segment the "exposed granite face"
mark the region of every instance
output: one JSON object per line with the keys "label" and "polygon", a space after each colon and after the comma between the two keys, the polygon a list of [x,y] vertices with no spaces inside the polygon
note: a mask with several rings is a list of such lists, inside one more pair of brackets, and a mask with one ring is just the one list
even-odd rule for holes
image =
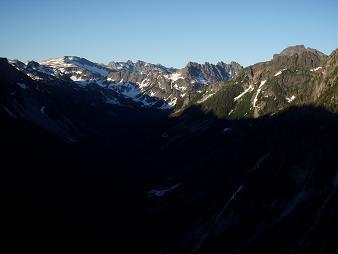
{"label": "exposed granite face", "polygon": [[297,45],[295,46],[291,46],[284,49],[280,54],[281,55],[288,56],[292,56],[296,54],[300,54],[306,51],[307,51],[307,50],[304,45]]}
{"label": "exposed granite face", "polygon": [[242,68],[239,64],[234,62],[227,64],[220,62],[215,65],[207,62],[204,64],[200,64],[192,62],[189,62],[186,67],[181,72],[188,77],[187,78],[194,80],[201,83],[201,84],[206,83],[211,83],[223,80],[227,80],[232,78],[236,76]]}
{"label": "exposed granite face", "polygon": [[320,66],[326,61],[328,56],[321,52],[315,49],[309,48],[305,48],[305,46],[303,45],[299,45],[295,46],[289,47],[285,49],[279,54],[275,54],[273,58],[273,64],[274,64],[276,68],[280,68],[282,66],[298,66],[308,68],[316,68]]}
{"label": "exposed granite face", "polygon": [[[205,88],[201,93],[185,98],[179,113],[192,105],[197,104],[209,112],[213,112],[218,117],[225,118],[229,117],[234,118],[253,117],[257,117],[268,114],[274,114],[293,105],[317,104],[317,100],[323,100],[331,110],[334,110],[335,98],[334,92],[330,92],[336,84],[337,70],[337,61],[333,60],[338,56],[335,50],[329,57],[315,49],[307,48],[300,46],[290,47],[284,50],[279,54],[275,54],[272,60],[252,65],[241,70],[238,76],[229,81],[215,83],[214,85]],[[324,97],[325,94],[325,99],[319,99]]]}

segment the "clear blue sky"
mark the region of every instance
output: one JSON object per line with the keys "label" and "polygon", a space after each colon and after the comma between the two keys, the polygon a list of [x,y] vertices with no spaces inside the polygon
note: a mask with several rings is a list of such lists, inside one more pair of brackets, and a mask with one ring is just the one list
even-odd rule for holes
{"label": "clear blue sky", "polygon": [[1,13],[0,18],[0,56],[24,60],[39,60],[66,55],[75,55],[84,57],[90,60],[105,63],[111,61],[140,60],[176,67],[183,67],[189,61],[206,62],[229,61],[234,60],[245,66],[261,61],[269,60],[273,54],[290,45],[301,44],[318,49],[328,54],[338,46],[338,0],[203,0],[96,0],[0,0]]}

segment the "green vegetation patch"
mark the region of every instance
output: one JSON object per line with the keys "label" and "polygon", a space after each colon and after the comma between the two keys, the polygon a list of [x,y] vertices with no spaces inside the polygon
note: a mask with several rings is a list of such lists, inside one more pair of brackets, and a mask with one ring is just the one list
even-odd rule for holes
{"label": "green vegetation patch", "polygon": [[229,118],[231,119],[235,119],[248,118],[253,117],[253,111],[252,104],[251,100],[256,91],[254,89],[254,91],[246,93],[238,102],[233,111],[230,115]]}

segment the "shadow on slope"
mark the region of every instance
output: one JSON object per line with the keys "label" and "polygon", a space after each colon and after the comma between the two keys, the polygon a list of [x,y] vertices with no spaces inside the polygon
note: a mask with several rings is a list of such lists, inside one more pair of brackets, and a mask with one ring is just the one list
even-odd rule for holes
{"label": "shadow on slope", "polygon": [[[3,177],[2,190],[4,197],[6,242],[10,245],[43,251],[106,250],[128,253],[132,251],[151,253],[189,253],[193,252],[210,253],[285,253],[298,252],[311,253],[326,252],[330,249],[338,249],[335,239],[338,226],[338,197],[336,192],[338,160],[338,116],[320,108],[302,107],[293,108],[272,117],[231,121],[217,119],[211,115],[204,114],[197,108],[193,108],[178,118],[167,119],[163,125],[137,124],[117,135],[110,135],[104,143],[95,139],[76,144],[67,144],[39,127],[1,114],[2,166]],[[162,188],[164,186],[177,186],[162,195],[149,196],[149,190]]]}

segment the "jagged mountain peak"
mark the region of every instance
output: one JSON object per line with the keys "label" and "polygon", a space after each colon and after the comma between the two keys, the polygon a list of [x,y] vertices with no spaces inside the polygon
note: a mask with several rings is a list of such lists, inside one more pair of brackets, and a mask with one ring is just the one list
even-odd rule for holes
{"label": "jagged mountain peak", "polygon": [[25,68],[26,67],[25,63],[22,62],[16,59],[12,60],[8,60],[7,58],[2,58],[0,59],[4,59],[9,63],[16,66],[21,69]]}
{"label": "jagged mountain peak", "polygon": [[242,66],[238,63],[234,61],[229,62],[231,63],[226,63],[222,61],[217,62],[216,64],[212,63],[211,63],[207,61],[203,63],[196,62],[190,61],[189,61],[185,67],[186,68],[192,67],[209,66],[237,66],[241,67]]}
{"label": "jagged mountain peak", "polygon": [[[82,88],[93,85],[112,90],[128,99],[144,103],[142,105],[162,107],[162,103],[156,103],[156,100],[166,102],[169,108],[172,108],[191,93],[216,82],[227,80],[236,76],[242,68],[238,63],[232,62],[228,64],[221,62],[214,64],[207,62],[203,64],[193,62],[189,62],[185,68],[181,69],[169,68],[159,64],[154,64],[139,60],[135,62],[131,60],[124,62],[111,62],[108,64],[99,64],[77,56],[64,56],[37,62],[32,61],[26,64],[13,61],[10,63],[31,78],[35,80],[44,80],[59,79],[68,82],[71,80],[77,84]],[[155,99],[150,103],[148,98]]]}
{"label": "jagged mountain peak", "polygon": [[322,57],[327,57],[327,55],[320,51],[316,49],[308,47],[307,50],[313,53]]}
{"label": "jagged mountain peak", "polygon": [[333,51],[330,55],[330,57],[337,56],[338,56],[338,48],[334,50]]}
{"label": "jagged mountain peak", "polygon": [[45,60],[44,60],[39,63],[43,65],[47,65],[54,66],[52,65],[70,64],[76,65],[78,64],[93,65],[97,64],[93,62],[81,57],[75,56],[63,56],[61,57],[52,58]]}
{"label": "jagged mountain peak", "polygon": [[307,48],[303,45],[295,45],[297,46],[292,46],[285,49],[280,53],[274,55],[272,61],[267,62],[271,67],[272,71],[280,70],[281,69],[295,67],[305,69],[314,69],[319,67],[323,65],[327,60],[328,56],[318,50],[311,48]]}
{"label": "jagged mountain peak", "polygon": [[27,64],[27,68],[29,68],[34,69],[39,68],[40,64],[38,62],[34,61],[29,61]]}
{"label": "jagged mountain peak", "polygon": [[[111,70],[102,64],[98,64],[81,57],[75,56],[65,56],[61,57],[49,59],[39,62],[40,65],[44,67],[53,69],[53,73],[57,73],[60,75],[84,75],[92,79],[96,77],[106,77]],[[73,77],[77,79],[79,77]]]}
{"label": "jagged mountain peak", "polygon": [[231,62],[229,65],[223,62],[218,62],[217,64],[213,64],[208,62],[202,64],[195,62],[189,62],[186,67],[181,71],[193,79],[200,80],[201,83],[212,83],[217,81],[226,80],[230,79],[234,77],[239,73],[242,68],[242,66],[235,62]]}
{"label": "jagged mountain peak", "polygon": [[315,49],[308,47],[307,48],[303,45],[296,45],[294,46],[290,46],[281,51],[281,53],[274,55],[276,56],[280,56],[278,55],[291,57],[295,55],[301,55],[305,53],[312,53],[321,57],[325,57],[327,55],[323,53],[316,49]]}
{"label": "jagged mountain peak", "polygon": [[280,54],[280,55],[291,56],[296,54],[300,54],[306,51],[306,49],[304,45],[296,45],[294,46],[290,46],[284,49]]}
{"label": "jagged mountain peak", "polygon": [[167,73],[171,73],[177,71],[177,69],[171,67],[167,67],[160,64],[155,64],[146,62],[141,60],[137,60],[136,62],[131,61],[133,60],[129,60],[125,62],[117,62],[113,61],[108,63],[107,67],[109,67],[115,69],[119,71],[123,70],[141,74],[146,72],[153,71],[158,71]]}

